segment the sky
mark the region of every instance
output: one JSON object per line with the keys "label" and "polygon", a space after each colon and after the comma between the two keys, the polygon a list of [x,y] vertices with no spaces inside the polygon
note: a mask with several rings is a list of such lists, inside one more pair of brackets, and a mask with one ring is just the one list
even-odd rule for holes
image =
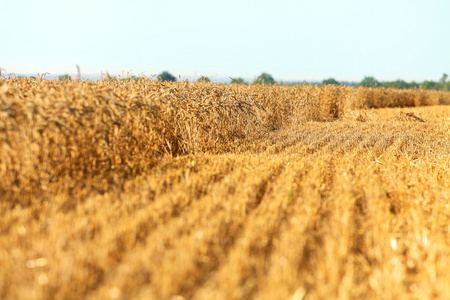
{"label": "sky", "polygon": [[263,0],[191,0],[187,1],[163,0],[158,1],[148,0],[0,0],[2,31],[0,41],[0,67],[3,73],[32,74],[48,72],[53,75],[66,73],[76,74],[76,65],[80,65],[82,76],[107,72],[111,74],[156,75],[165,70],[177,76],[224,78],[232,77],[254,78],[263,72],[269,73],[278,81],[320,80],[332,77],[340,81],[360,81],[366,76],[372,76],[381,81],[401,79],[408,81],[439,80],[443,73],[450,73],[450,0]]}

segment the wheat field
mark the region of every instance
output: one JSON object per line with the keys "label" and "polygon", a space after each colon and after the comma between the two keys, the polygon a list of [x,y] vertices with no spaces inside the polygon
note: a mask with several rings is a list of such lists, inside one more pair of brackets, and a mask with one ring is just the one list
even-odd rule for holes
{"label": "wheat field", "polygon": [[0,299],[404,299],[450,299],[450,108],[450,94],[436,91],[357,88],[338,86],[252,86],[186,82],[170,83],[148,80],[54,81],[12,78],[0,80]]}

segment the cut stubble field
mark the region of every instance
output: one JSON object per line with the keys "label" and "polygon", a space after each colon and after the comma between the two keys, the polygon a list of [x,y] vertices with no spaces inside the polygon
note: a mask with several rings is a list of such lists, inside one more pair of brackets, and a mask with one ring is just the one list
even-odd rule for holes
{"label": "cut stubble field", "polygon": [[203,83],[165,83],[142,80],[134,82],[48,82],[44,80],[0,80],[0,283],[0,299],[407,299],[450,299],[450,269],[450,97],[447,93],[338,87],[226,86]]}

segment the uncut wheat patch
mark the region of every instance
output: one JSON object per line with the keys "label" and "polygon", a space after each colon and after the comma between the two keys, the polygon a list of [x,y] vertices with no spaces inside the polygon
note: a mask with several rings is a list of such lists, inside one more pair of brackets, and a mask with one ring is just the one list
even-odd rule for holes
{"label": "uncut wheat patch", "polygon": [[143,172],[152,166],[156,159],[165,155],[179,155],[194,153],[226,151],[228,143],[257,135],[259,126],[259,111],[263,108],[255,101],[225,87],[187,83],[169,85],[159,82],[141,80],[136,83],[128,83],[108,81],[92,82],[57,82],[41,80],[17,79],[2,82],[0,97],[2,133],[4,142],[0,150],[3,158],[1,172],[4,179],[0,187],[4,192],[15,193],[36,190],[66,177],[75,180],[82,180],[106,173],[111,169],[124,174]]}

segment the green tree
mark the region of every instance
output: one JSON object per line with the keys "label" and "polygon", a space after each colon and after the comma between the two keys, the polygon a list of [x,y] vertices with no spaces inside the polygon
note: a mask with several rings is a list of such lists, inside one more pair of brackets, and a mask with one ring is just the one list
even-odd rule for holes
{"label": "green tree", "polygon": [[167,71],[163,71],[162,73],[158,75],[157,79],[162,81],[165,82],[163,81],[175,82],[177,81],[175,77],[170,73]]}
{"label": "green tree", "polygon": [[270,85],[275,84],[275,80],[273,78],[270,74],[264,72],[259,76],[257,78],[253,83],[254,84],[259,84]]}
{"label": "green tree", "polygon": [[420,87],[420,85],[414,81],[409,84],[411,86],[408,88],[415,89],[416,89]]}
{"label": "green tree", "polygon": [[424,81],[420,86],[421,89],[432,90],[438,90],[439,88],[439,87],[438,83],[437,83],[433,81]]}
{"label": "green tree", "polygon": [[212,81],[207,77],[202,75],[197,81],[198,82],[206,82],[208,83]]}
{"label": "green tree", "polygon": [[230,77],[231,81],[232,79],[231,84],[247,84],[243,78],[239,77],[236,79]]}
{"label": "green tree", "polygon": [[442,89],[444,91],[450,91],[450,82],[449,82],[445,83],[445,84]]}
{"label": "green tree", "polygon": [[322,81],[322,85],[339,85],[340,83],[336,80],[333,78],[328,78],[330,79],[326,79]]}
{"label": "green tree", "polygon": [[440,83],[443,87],[446,83],[446,79],[448,78],[448,75],[445,73],[443,73],[443,75],[441,79],[440,78]]}
{"label": "green tree", "polygon": [[378,82],[375,78],[370,76],[366,76],[359,84],[359,86],[368,87],[377,87],[381,86],[380,82]]}
{"label": "green tree", "polygon": [[420,88],[425,89],[439,90],[448,91],[450,90],[450,82],[447,82],[448,75],[445,73],[444,72],[439,82],[429,81],[424,81],[420,86]]}
{"label": "green tree", "polygon": [[65,75],[61,75],[57,78],[61,81],[70,80],[72,80],[71,76],[68,74],[63,74]]}
{"label": "green tree", "polygon": [[409,83],[399,79],[400,80],[398,80],[391,82],[384,82],[383,81],[382,86],[386,88],[401,89],[408,89],[417,87],[417,85],[415,82]]}
{"label": "green tree", "polygon": [[121,78],[120,81],[137,81],[144,78],[145,77],[138,77],[133,75],[125,78]]}

